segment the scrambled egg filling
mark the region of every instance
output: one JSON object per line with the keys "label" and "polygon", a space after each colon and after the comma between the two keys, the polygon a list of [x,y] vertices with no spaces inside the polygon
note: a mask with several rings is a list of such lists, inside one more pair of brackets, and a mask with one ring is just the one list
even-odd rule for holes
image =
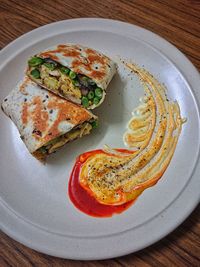
{"label": "scrambled egg filling", "polygon": [[[81,90],[73,84],[73,81],[66,75],[61,72],[60,69],[51,70],[47,67],[45,65],[41,65],[39,69],[40,73],[40,76],[39,83],[43,85],[47,88],[55,92],[55,93],[59,93],[61,95],[65,96],[65,97],[70,95],[71,97],[81,99]],[[33,69],[34,71],[34,66],[30,68],[30,74]],[[35,78],[35,79],[38,83],[38,79]],[[31,76],[32,79],[35,77]]]}
{"label": "scrambled egg filling", "polygon": [[90,123],[87,122],[83,123],[83,124],[67,133],[56,138],[50,141],[46,144],[40,148],[35,152],[35,155],[41,159],[45,157],[48,154],[50,154],[54,152],[59,148],[66,144],[66,143],[81,137],[90,133],[92,126]]}
{"label": "scrambled egg filling", "polygon": [[71,69],[55,61],[50,58],[42,58],[34,56],[28,60],[28,66],[27,73],[30,78],[38,84],[43,87],[77,104],[82,104],[83,107],[88,108],[93,108],[97,106],[101,103],[105,93],[103,89],[97,85],[95,81],[91,78],[85,75],[80,73],[76,73]]}

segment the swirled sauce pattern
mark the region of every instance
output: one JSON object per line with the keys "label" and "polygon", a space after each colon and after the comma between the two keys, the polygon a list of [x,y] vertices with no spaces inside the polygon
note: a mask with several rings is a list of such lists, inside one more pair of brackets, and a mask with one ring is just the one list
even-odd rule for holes
{"label": "swirled sauce pattern", "polygon": [[170,101],[167,97],[165,87],[158,82],[150,73],[134,64],[129,63],[125,65],[132,71],[137,74],[145,90],[145,95],[141,100],[141,104],[133,112],[133,116],[128,124],[127,130],[124,135],[124,142],[129,148],[133,149],[134,153],[125,153],[106,147],[102,153],[92,154],[81,166],[79,174],[79,182],[82,188],[86,190],[97,202],[106,205],[120,205],[134,200],[147,188],[154,185],[161,177],[169,164],[174,153],[183,124],[186,120],[181,118],[179,104],[175,101]]}

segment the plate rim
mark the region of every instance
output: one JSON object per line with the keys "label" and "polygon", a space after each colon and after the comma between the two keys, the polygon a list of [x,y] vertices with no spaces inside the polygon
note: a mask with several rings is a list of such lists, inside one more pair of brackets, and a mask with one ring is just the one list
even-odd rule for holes
{"label": "plate rim", "polygon": [[[74,240],[77,238],[73,238],[58,236],[54,234],[46,233],[23,221],[16,215],[11,212],[1,201],[0,204],[0,218],[5,217],[0,222],[1,229],[7,234],[19,242],[33,249],[43,253],[64,258],[80,260],[93,260],[106,259],[120,256],[135,252],[148,246],[156,242],[171,232],[183,222],[187,218],[197,205],[200,199],[200,195],[197,189],[200,182],[197,178],[200,167],[200,159],[199,156],[191,178],[187,185],[177,197],[174,202],[177,206],[181,206],[180,199],[183,195],[187,196],[191,189],[195,190],[195,200],[190,198],[189,205],[179,214],[174,222],[170,221],[163,232],[163,228],[155,233],[151,233],[152,237],[144,241],[133,248],[132,244],[129,244],[127,241],[130,237],[138,239],[141,235],[141,230],[144,226],[142,225],[137,233],[131,233],[130,235],[131,230],[118,235],[125,240],[124,246],[118,247],[115,244],[111,250],[105,249],[98,254],[94,251],[92,249],[95,245],[100,248],[109,242],[113,242],[113,237],[93,238],[90,243],[86,240]],[[128,29],[136,35],[140,32],[140,39],[156,48],[163,54],[167,56],[178,69],[184,78],[189,84],[196,101],[199,110],[200,94],[197,89],[197,85],[200,81],[200,77],[198,71],[182,52],[181,52],[174,46],[163,38],[156,34],[139,26],[116,20],[93,18],[80,18],[78,19],[74,19],[59,21],[42,26],[22,35],[2,49],[0,53],[0,58],[2,63],[0,69],[1,69],[14,57],[16,53],[10,53],[16,46],[20,47],[21,43],[25,40],[32,36],[33,37],[39,35],[44,32],[48,35],[48,30],[53,27],[65,26],[67,24],[75,25],[82,24],[81,29],[91,24],[95,25],[95,22],[101,28],[103,24],[109,24],[109,28],[120,26],[125,29]],[[167,217],[174,213],[171,206],[166,208],[163,212],[149,222],[148,229],[154,220],[163,222],[162,216]],[[46,244],[51,240],[52,236],[57,237],[54,248],[48,248]],[[73,244],[73,249],[71,246],[66,252],[66,244]],[[30,232],[32,231],[31,237],[35,236],[36,240],[30,240]],[[59,250],[57,246],[63,245],[64,250]],[[25,45],[33,44],[31,38]],[[13,50],[18,53],[21,52],[17,49]],[[78,252],[74,253],[73,250],[76,248]],[[170,51],[170,56],[165,53]],[[26,48],[22,44],[22,50]],[[38,237],[37,231],[41,232]],[[142,40],[146,38],[149,41]],[[115,242],[118,240],[115,236]],[[39,240],[39,245],[37,244],[37,240]],[[189,69],[191,73],[187,73]],[[189,79],[191,75],[193,79]],[[5,222],[9,220],[9,224]],[[83,251],[83,247],[87,249]],[[176,64],[174,62],[176,58]]]}

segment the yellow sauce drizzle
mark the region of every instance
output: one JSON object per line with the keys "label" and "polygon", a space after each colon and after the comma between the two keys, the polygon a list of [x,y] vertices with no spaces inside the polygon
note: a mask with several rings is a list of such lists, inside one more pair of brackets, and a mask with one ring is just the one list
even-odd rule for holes
{"label": "yellow sauce drizzle", "polygon": [[169,101],[167,97],[165,87],[158,82],[150,73],[134,64],[128,63],[126,65],[128,69],[138,75],[145,91],[145,95],[141,100],[142,104],[133,111],[133,116],[128,124],[128,128],[124,135],[124,141],[127,146],[135,150],[135,153],[126,155],[108,148],[104,150],[109,154],[98,154],[90,157],[82,167],[80,174],[80,183],[83,187],[88,189],[99,203],[110,205],[120,205],[135,198],[147,188],[153,185],[159,180],[169,164],[174,153],[183,124],[186,120],[181,118],[179,104],[175,101]]}

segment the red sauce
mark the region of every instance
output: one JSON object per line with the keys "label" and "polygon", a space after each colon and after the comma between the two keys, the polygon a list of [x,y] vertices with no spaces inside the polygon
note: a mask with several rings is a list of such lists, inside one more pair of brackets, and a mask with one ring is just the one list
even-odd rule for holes
{"label": "red sauce", "polygon": [[[93,150],[95,151],[91,151],[84,153],[78,157],[74,166],[70,177],[69,186],[68,190],[69,196],[73,204],[81,211],[91,216],[96,217],[110,217],[114,214],[118,214],[124,211],[130,207],[133,204],[134,200],[131,201],[121,205],[116,206],[110,205],[105,205],[101,204],[82,187],[79,182],[79,175],[82,164],[91,156],[98,153],[103,153],[107,154],[105,151],[101,150]],[[119,151],[125,153],[133,153],[135,152],[129,150],[123,149],[116,149]]]}

